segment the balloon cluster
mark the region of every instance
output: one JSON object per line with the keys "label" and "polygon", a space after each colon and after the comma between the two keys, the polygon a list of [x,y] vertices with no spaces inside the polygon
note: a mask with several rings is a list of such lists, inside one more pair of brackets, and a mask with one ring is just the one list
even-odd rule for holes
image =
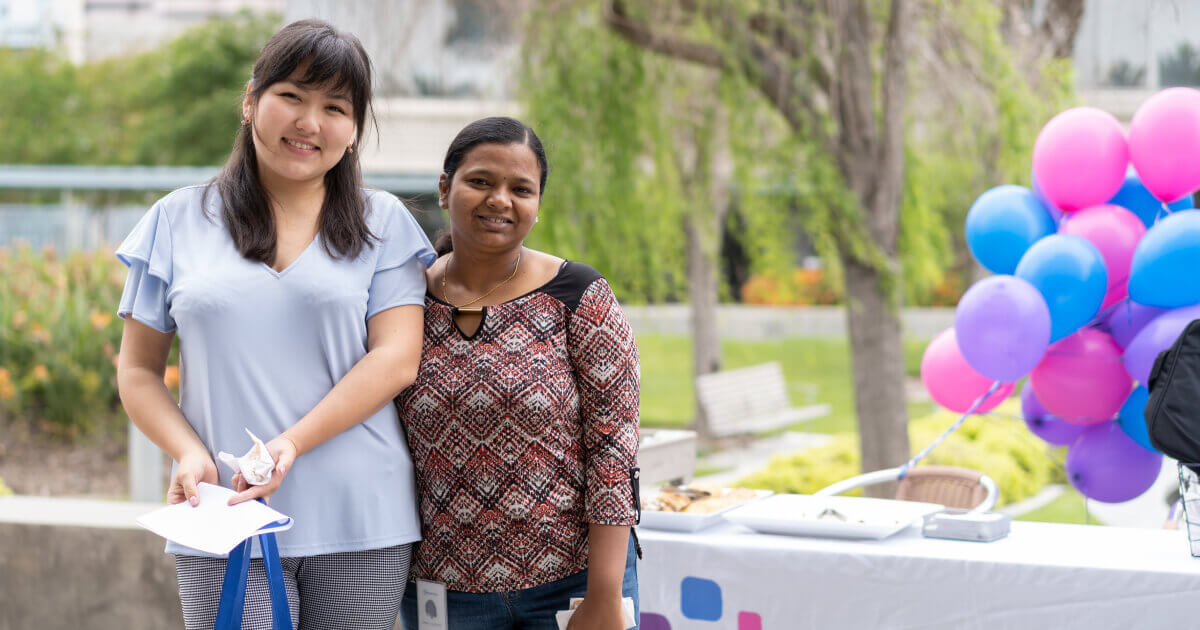
{"label": "balloon cluster", "polygon": [[975,201],[966,218],[966,242],[976,260],[994,274],[972,286],[957,304],[954,328],[941,333],[927,348],[921,364],[921,379],[936,404],[964,414],[997,382],[1004,384],[973,411],[985,413],[1005,399],[1020,378],[1029,377],[1021,393],[1022,411],[1029,430],[1047,442],[1068,447],[1066,465],[1069,481],[1085,496],[1105,502],[1128,501],[1150,488],[1160,472],[1163,457],[1150,445],[1142,413],[1148,396],[1145,385],[1157,354],[1170,346],[1189,321],[1200,318],[1200,210],[1195,210],[1192,196],[1200,187],[1200,90],[1173,88],[1155,94],[1138,108],[1126,133],[1116,118],[1096,108],[1074,108],[1058,114],[1042,128],[1033,149],[1033,189],[1007,185],[988,190]]}

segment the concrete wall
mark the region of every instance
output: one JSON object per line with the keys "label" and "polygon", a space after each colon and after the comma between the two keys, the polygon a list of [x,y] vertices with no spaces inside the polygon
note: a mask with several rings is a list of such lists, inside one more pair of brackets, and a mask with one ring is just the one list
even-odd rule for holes
{"label": "concrete wall", "polygon": [[[844,310],[840,307],[811,306],[807,307],[768,307],[733,305],[719,306],[718,331],[723,339],[772,340],[790,336],[807,337],[848,337]],[[689,305],[624,306],[624,310],[636,334],[689,335]],[[906,308],[900,311],[904,333],[908,338],[931,339],[942,331],[953,326],[954,308]]]}
{"label": "concrete wall", "polygon": [[164,540],[136,525],[136,517],[159,508],[162,504],[19,496],[0,497],[0,630],[154,630],[183,627],[173,556],[164,553]]}
{"label": "concrete wall", "polygon": [[0,630],[53,629],[146,630],[182,627],[173,558],[163,552],[164,540],[133,524],[136,516],[154,509],[158,505],[31,497],[1,497],[0,502]]}

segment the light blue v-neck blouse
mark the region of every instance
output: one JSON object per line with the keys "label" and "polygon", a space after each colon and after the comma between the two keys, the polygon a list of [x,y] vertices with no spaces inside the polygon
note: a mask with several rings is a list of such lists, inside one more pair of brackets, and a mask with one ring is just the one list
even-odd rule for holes
{"label": "light blue v-neck blouse", "polygon": [[[410,213],[397,198],[383,191],[365,190],[367,226],[381,240],[352,260],[330,257],[319,237],[282,273],[240,256],[221,218],[221,199],[215,187],[197,186],[177,190],[158,201],[144,216],[116,252],[130,269],[118,312],[163,332],[176,331],[180,341],[180,408],[214,458],[219,450],[241,455],[252,445],[243,427],[268,442],[307,414],[367,352],[367,320],[383,310],[402,305],[423,304],[426,285],[423,269],[436,258],[432,246]],[[420,540],[412,462],[394,405],[388,404],[379,412],[299,457],[270,504],[296,520],[293,529],[277,534],[281,555],[291,557],[381,548]],[[217,461],[221,485],[229,487],[233,471]],[[169,542],[167,552],[204,555]]]}

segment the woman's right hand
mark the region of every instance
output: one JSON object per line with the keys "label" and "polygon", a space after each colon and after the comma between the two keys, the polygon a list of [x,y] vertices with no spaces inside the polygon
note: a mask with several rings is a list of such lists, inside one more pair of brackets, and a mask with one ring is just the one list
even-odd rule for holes
{"label": "woman's right hand", "polygon": [[167,504],[176,504],[188,501],[193,507],[199,503],[197,484],[203,482],[218,484],[218,470],[210,455],[205,451],[197,451],[184,456],[179,460],[167,494]]}

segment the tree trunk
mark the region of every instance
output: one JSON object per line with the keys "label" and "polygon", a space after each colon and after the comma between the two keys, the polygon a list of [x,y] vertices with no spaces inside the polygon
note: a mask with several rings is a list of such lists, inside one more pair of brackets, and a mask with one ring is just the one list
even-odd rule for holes
{"label": "tree trunk", "polygon": [[[686,216],[685,227],[687,242],[687,272],[693,345],[693,377],[721,370],[721,350],[718,326],[720,245],[723,225],[728,210],[732,177],[732,161],[727,149],[724,116],[713,110],[707,130],[696,136],[695,171],[699,176],[690,189],[694,191],[707,191],[708,195],[700,195],[692,200],[694,210]],[[703,441],[711,438],[708,421],[702,408],[696,404],[695,428]]]}
{"label": "tree trunk", "polygon": [[[718,371],[721,366],[720,337],[717,329],[718,285],[716,258],[711,254],[715,250],[716,236],[720,234],[714,228],[711,213],[697,213],[688,214],[684,222],[687,241],[687,277],[690,302],[690,319],[693,344],[693,377]],[[707,440],[711,438],[707,417],[697,400],[694,426],[701,440]]]}
{"label": "tree trunk", "polygon": [[[903,177],[904,113],[907,96],[906,57],[906,8],[903,0],[893,0],[888,24],[880,92],[881,108],[876,114],[871,58],[872,54],[871,17],[865,2],[839,4],[836,20],[842,45],[837,62],[840,75],[836,112],[840,128],[838,162],[845,180],[866,216],[866,231],[875,248],[875,256],[865,257],[844,248],[842,253],[859,432],[862,471],[869,472],[898,465],[910,458],[901,329],[899,314],[900,302],[897,245]],[[894,496],[894,484],[870,486],[866,493],[879,497]]]}
{"label": "tree trunk", "polygon": [[[844,260],[848,328],[850,336],[856,412],[858,418],[862,472],[869,472],[895,466],[907,460],[910,455],[907,427],[907,410],[904,385],[905,379],[901,326],[895,297],[882,290],[883,278],[878,270],[850,260]],[[868,495],[891,498],[895,492],[895,484],[881,484],[865,488]]]}

